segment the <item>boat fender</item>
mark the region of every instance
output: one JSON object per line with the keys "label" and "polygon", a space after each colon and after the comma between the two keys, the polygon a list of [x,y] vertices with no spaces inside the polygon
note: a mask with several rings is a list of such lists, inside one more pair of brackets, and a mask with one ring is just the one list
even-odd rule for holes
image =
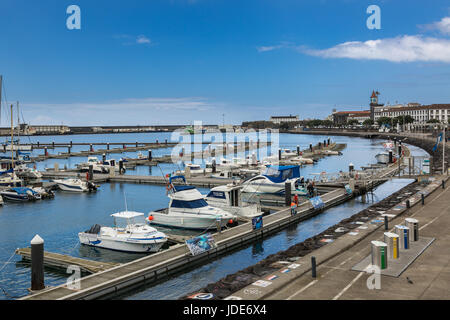
{"label": "boat fender", "polygon": [[149,221],[153,221],[154,218],[151,214],[148,218]]}

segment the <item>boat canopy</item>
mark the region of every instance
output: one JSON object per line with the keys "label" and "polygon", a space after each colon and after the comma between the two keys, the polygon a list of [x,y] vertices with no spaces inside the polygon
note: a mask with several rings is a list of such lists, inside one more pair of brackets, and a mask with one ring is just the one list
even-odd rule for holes
{"label": "boat canopy", "polygon": [[181,175],[177,176],[169,177],[169,183],[172,184],[172,181],[176,179],[182,179],[184,183],[185,182],[186,184],[186,180],[184,176]]}
{"label": "boat canopy", "polygon": [[144,213],[137,212],[131,211],[123,211],[125,212],[120,212],[112,214],[111,215],[112,217],[119,218],[132,218],[142,216],[144,216]]}
{"label": "boat canopy", "polygon": [[280,183],[285,181],[288,179],[296,178],[300,178],[300,166],[267,166],[267,168],[264,174],[263,175],[268,178],[268,179],[274,183]]}
{"label": "boat canopy", "polygon": [[23,187],[14,187],[16,188],[11,188],[9,189],[17,193],[18,194],[23,194],[21,195],[27,194],[28,190],[29,191],[33,194],[37,193],[33,190],[29,188]]}
{"label": "boat canopy", "polygon": [[179,186],[173,186],[173,188],[174,192],[178,192],[182,191],[195,189],[195,186],[181,185],[177,185]]}

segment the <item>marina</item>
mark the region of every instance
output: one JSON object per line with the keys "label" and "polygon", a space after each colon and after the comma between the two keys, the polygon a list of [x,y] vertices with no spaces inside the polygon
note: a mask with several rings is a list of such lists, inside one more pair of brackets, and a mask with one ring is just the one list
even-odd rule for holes
{"label": "marina", "polygon": [[[361,312],[414,313],[415,306],[391,311],[369,300],[450,300],[450,170],[450,90],[450,12],[446,0],[436,0],[429,6],[414,0],[408,8],[392,0],[363,5],[354,1],[226,1],[177,0],[165,1],[82,1],[72,4],[44,2],[0,1],[0,10],[8,18],[0,19],[0,34],[7,48],[0,53],[0,301],[6,305],[62,301],[84,303],[105,299],[107,303],[141,301],[145,310],[160,310],[167,318],[278,318],[283,312],[299,316],[303,310],[331,312],[332,318],[358,309],[315,307],[325,300],[367,300]],[[114,306],[108,309],[117,317],[131,309]],[[41,308],[24,308],[33,318],[39,314]],[[62,315],[48,308],[46,314]]]}
{"label": "marina", "polygon": [[[324,207],[320,210],[315,209],[308,201],[299,205],[296,215],[292,216],[290,208],[282,210],[265,217],[263,227],[258,230],[253,230],[249,222],[214,235],[215,248],[203,254],[192,256],[187,252],[186,245],[181,245],[151,256],[137,260],[80,280],[82,287],[87,288],[73,294],[64,285],[27,298],[34,299],[82,299],[98,298],[113,293],[119,293],[119,288],[126,289],[130,286],[136,285],[140,282],[148,283],[168,276],[191,264],[195,264],[206,259],[210,259],[251,241],[255,238],[262,238],[295,222],[309,218],[327,208],[346,201],[354,195],[348,194],[346,190],[338,189],[322,196]],[[386,168],[380,177],[388,177],[398,170],[397,164]],[[373,185],[377,185],[381,183],[378,179]],[[83,281],[90,284],[86,285]],[[126,270],[125,274],[122,270]]]}

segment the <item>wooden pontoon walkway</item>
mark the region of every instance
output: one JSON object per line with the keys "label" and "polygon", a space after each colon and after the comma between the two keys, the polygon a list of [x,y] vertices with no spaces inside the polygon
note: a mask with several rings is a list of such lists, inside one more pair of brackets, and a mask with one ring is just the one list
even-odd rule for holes
{"label": "wooden pontoon walkway", "polygon": [[[51,266],[56,268],[60,268],[67,269],[68,266],[73,265],[79,266],[81,270],[90,273],[95,273],[103,271],[110,269],[119,265],[118,263],[96,261],[73,257],[72,256],[49,252],[44,252],[44,265]],[[15,253],[22,256],[22,259],[28,261],[31,259],[31,248],[19,248],[21,249],[16,249]]]}
{"label": "wooden pontoon walkway", "polygon": [[[68,288],[65,284],[21,298],[28,300],[58,300],[81,299],[94,299],[114,295],[123,290],[138,287],[145,283],[148,284],[201,263],[207,261],[257,239],[271,234],[291,224],[307,219],[320,213],[326,209],[344,202],[354,197],[343,189],[337,189],[322,196],[325,207],[319,210],[314,209],[308,200],[299,205],[296,215],[292,216],[289,208],[285,208],[263,218],[263,228],[253,231],[251,221],[213,235],[217,247],[199,255],[192,256],[185,244],[179,244],[161,252],[144,257],[80,279],[81,289],[76,291]],[[388,177],[398,170],[398,165],[389,165],[378,178]],[[373,188],[383,182],[378,180],[372,184]]]}

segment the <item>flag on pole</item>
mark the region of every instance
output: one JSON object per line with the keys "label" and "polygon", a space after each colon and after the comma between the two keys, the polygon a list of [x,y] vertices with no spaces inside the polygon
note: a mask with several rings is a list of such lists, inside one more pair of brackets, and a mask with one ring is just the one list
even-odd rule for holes
{"label": "flag on pole", "polygon": [[436,143],[434,147],[433,146],[433,151],[434,153],[437,149],[440,142],[442,141],[443,133],[441,132],[437,137]]}

